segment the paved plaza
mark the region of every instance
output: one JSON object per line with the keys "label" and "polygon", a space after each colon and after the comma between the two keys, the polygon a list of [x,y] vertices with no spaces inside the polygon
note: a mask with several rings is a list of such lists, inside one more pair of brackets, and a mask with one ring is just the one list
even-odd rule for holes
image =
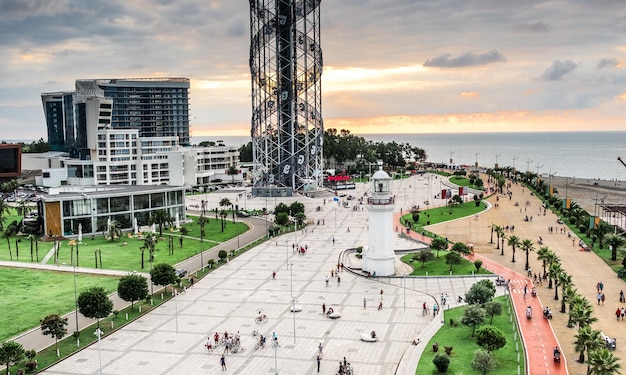
{"label": "paved plaza", "polygon": [[[305,204],[307,217],[314,222],[306,230],[280,236],[252,249],[212,272],[185,292],[133,323],[45,371],[44,374],[98,374],[101,359],[103,374],[206,374],[221,371],[220,360],[224,347],[208,352],[204,343],[217,332],[241,333],[244,352],[225,355],[227,372],[241,374],[274,374],[276,365],[280,374],[316,374],[318,345],[322,343],[323,351],[320,373],[335,374],[344,356],[358,374],[413,374],[425,343],[441,324],[441,316],[422,315],[422,302],[432,306],[443,292],[448,294],[448,308],[456,306],[456,297],[465,293],[479,277],[384,278],[369,279],[347,271],[339,272],[340,282],[330,274],[341,260],[347,265],[358,266],[358,260],[352,256],[340,259],[343,250],[367,245],[367,209],[361,209],[356,200],[333,203],[330,196],[313,198],[303,197],[280,199],[288,204],[296,200]],[[396,206],[396,210],[427,199],[427,193],[439,191],[439,181],[431,180],[432,188],[425,186],[428,181],[421,176],[394,182],[394,191],[398,191],[397,201],[404,204]],[[188,206],[207,200],[210,207],[217,207],[219,200],[226,197],[246,208],[275,207],[275,199],[248,199],[238,191],[222,192],[188,198]],[[250,333],[256,329],[269,338],[276,331],[280,347],[254,350],[255,340]],[[409,249],[419,247],[417,243],[394,236],[395,249]],[[322,312],[322,303],[342,314],[340,319],[328,319]],[[361,335],[376,331],[379,342],[361,342]],[[365,184],[358,184],[358,189],[345,192],[359,198],[365,190]],[[306,255],[300,255],[291,248],[293,244],[308,247]],[[254,323],[259,311],[269,317],[268,323]],[[399,276],[407,273],[407,267],[396,261],[396,271]],[[290,312],[292,296],[302,311],[295,313]],[[423,343],[413,347],[411,341],[419,337]],[[383,309],[377,309],[382,299]]]}

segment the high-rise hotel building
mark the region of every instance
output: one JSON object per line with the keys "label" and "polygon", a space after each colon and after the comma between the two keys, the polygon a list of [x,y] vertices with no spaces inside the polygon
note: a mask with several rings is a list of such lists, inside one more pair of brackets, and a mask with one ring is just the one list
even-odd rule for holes
{"label": "high-rise hotel building", "polygon": [[95,135],[96,130],[107,128],[130,129],[138,129],[140,137],[178,137],[180,145],[186,146],[190,144],[189,121],[189,93],[190,83],[188,78],[141,78],[137,79],[85,79],[76,81],[76,90],[41,94],[48,131],[48,140],[52,150],[69,152],[70,156],[89,160],[89,148],[93,149],[96,141],[87,139],[90,134]]}

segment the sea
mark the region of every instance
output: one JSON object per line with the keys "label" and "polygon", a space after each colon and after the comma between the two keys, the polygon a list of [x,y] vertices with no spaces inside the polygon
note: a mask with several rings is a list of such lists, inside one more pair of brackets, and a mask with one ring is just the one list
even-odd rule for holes
{"label": "sea", "polygon": [[[450,158],[455,165],[473,165],[476,161],[481,166],[492,169],[497,162],[500,167],[510,166],[520,171],[529,171],[540,174],[596,180],[626,181],[626,167],[616,159],[620,156],[626,161],[626,131],[600,131],[588,132],[579,132],[459,133],[433,133],[387,134],[354,134],[362,137],[369,141],[405,143],[424,149],[427,154],[427,161],[450,164]],[[192,143],[221,140],[228,146],[240,146],[251,141],[251,137],[192,137]]]}

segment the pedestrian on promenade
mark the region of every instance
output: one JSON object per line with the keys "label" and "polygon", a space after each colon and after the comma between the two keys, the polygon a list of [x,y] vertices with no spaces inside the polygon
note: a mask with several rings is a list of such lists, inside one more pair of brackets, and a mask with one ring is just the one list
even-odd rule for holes
{"label": "pedestrian on promenade", "polygon": [[605,301],[605,297],[604,293],[601,293],[601,303],[603,306]]}
{"label": "pedestrian on promenade", "polygon": [[365,310],[366,308],[366,298],[363,298],[363,306]]}
{"label": "pedestrian on promenade", "polygon": [[333,236],[332,240],[333,246],[335,244],[335,240]]}
{"label": "pedestrian on promenade", "polygon": [[435,302],[433,305],[433,316],[436,316],[438,312],[438,306]]}
{"label": "pedestrian on promenade", "polygon": [[323,347],[321,343],[321,341],[318,346],[318,358],[321,358],[323,355]]}
{"label": "pedestrian on promenade", "polygon": [[321,357],[319,356],[317,356],[317,372],[320,372]]}
{"label": "pedestrian on promenade", "polygon": [[626,310],[623,306],[621,309],[621,320],[624,320],[624,317],[626,313]]}
{"label": "pedestrian on promenade", "polygon": [[527,284],[526,284],[523,289],[523,294],[524,298],[526,298],[527,290],[527,286],[528,288]]}
{"label": "pedestrian on promenade", "polygon": [[383,296],[384,292],[382,288],[380,291],[380,299],[383,300]]}
{"label": "pedestrian on promenade", "polygon": [[276,273],[274,270],[272,274],[272,278],[274,281],[276,277]]}
{"label": "pedestrian on promenade", "polygon": [[601,301],[602,295],[601,293],[597,293],[597,303],[599,306]]}
{"label": "pedestrian on promenade", "polygon": [[600,282],[599,283],[599,291],[602,292],[603,290],[604,285],[602,281]]}
{"label": "pedestrian on promenade", "polygon": [[337,285],[339,286],[341,281],[341,277],[339,276],[337,276]]}
{"label": "pedestrian on promenade", "polygon": [[326,306],[324,302],[322,306],[323,312],[324,315],[326,312]]}
{"label": "pedestrian on promenade", "polygon": [[619,307],[616,309],[615,316],[616,314],[616,318],[619,322],[621,314],[621,310]]}
{"label": "pedestrian on promenade", "polygon": [[221,366],[223,371],[227,370],[225,360],[225,356],[223,353],[220,359]]}
{"label": "pedestrian on promenade", "polygon": [[326,287],[327,287],[329,282],[329,278],[327,275],[325,278],[325,283]]}

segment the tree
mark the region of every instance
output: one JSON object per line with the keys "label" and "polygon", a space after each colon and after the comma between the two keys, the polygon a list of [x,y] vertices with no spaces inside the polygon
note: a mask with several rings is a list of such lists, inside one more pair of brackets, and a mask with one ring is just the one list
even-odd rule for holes
{"label": "tree", "polygon": [[611,235],[607,236],[605,242],[610,246],[611,252],[611,260],[616,261],[617,257],[618,249],[623,246],[626,242],[626,239],[621,235],[613,234],[615,235]]}
{"label": "tree", "polygon": [[622,374],[619,370],[621,366],[618,362],[619,359],[611,352],[606,348],[602,348],[593,350],[589,351],[588,370],[589,375],[607,375]]}
{"label": "tree", "polygon": [[548,272],[550,280],[549,284],[549,288],[553,287],[552,286],[552,282],[553,280],[555,284],[555,288],[557,288],[557,278],[560,273],[563,272],[560,262],[558,263],[555,262],[550,265]]}
{"label": "tree", "polygon": [[470,249],[465,243],[461,242],[456,242],[452,245],[451,249],[452,251],[457,252],[460,254],[467,255],[471,253],[471,251]]}
{"label": "tree", "polygon": [[498,328],[491,325],[487,325],[478,328],[476,332],[476,343],[480,346],[486,350],[490,352],[501,348],[505,346],[507,341],[502,331]]}
{"label": "tree", "polygon": [[485,310],[477,305],[468,305],[463,312],[463,315],[461,319],[461,323],[467,326],[472,327],[472,332],[471,337],[475,336],[474,335],[476,326],[484,322],[485,316]]}
{"label": "tree", "polygon": [[99,329],[99,320],[108,316],[111,312],[113,308],[113,303],[106,294],[104,288],[95,286],[97,287],[92,287],[83,292],[79,295],[77,300],[79,312],[88,318],[97,319],[98,327]]}
{"label": "tree", "polygon": [[288,214],[284,213],[285,212],[280,212],[275,215],[275,223],[282,226],[287,225],[289,222],[289,218]]}
{"label": "tree", "polygon": [[483,261],[479,259],[475,261],[474,260],[474,265],[476,269],[477,272],[479,272],[481,267],[482,267]]}
{"label": "tree", "polygon": [[494,315],[501,315],[502,311],[502,305],[500,302],[496,301],[488,301],[483,306],[487,314],[490,315],[490,323],[488,324],[492,324]]}
{"label": "tree", "polygon": [[276,205],[274,209],[274,213],[275,215],[279,213],[284,213],[288,215],[290,211],[290,206],[286,205],[286,204],[282,202],[277,205]]}
{"label": "tree", "polygon": [[500,249],[500,236],[504,234],[504,229],[502,226],[498,225],[493,225],[492,228],[494,232],[495,232],[497,236],[496,245],[497,245],[495,250]]}
{"label": "tree", "polygon": [[529,253],[535,250],[534,246],[532,241],[528,239],[525,239],[521,242],[520,247],[525,253],[526,257],[525,266],[525,270],[528,270],[529,266]]}
{"label": "tree", "polygon": [[434,259],[434,255],[432,251],[428,249],[424,249],[413,255],[412,259],[418,261],[422,263],[422,268],[424,268],[426,262],[430,261],[430,260]]}
{"label": "tree", "polygon": [[0,199],[0,231],[4,230],[4,224],[7,220],[7,216],[10,214],[11,206],[7,203],[9,202],[5,201],[3,197],[1,198]]}
{"label": "tree", "polygon": [[507,244],[512,247],[512,258],[511,262],[515,262],[515,249],[521,245],[521,242],[519,237],[515,235],[510,235],[508,238]]}
{"label": "tree", "polygon": [[452,251],[450,252],[449,252],[445,255],[446,263],[450,265],[450,271],[454,270],[453,269],[453,265],[455,264],[459,264],[462,262],[462,258],[460,254],[456,252]]}
{"label": "tree", "polygon": [[144,267],[144,257],[143,255],[145,250],[149,250],[149,261],[152,262],[154,261],[154,255],[158,241],[155,233],[144,233],[143,244],[140,248],[141,253],[142,257],[141,266],[142,270]]}
{"label": "tree", "polygon": [[239,174],[239,170],[237,168],[235,164],[231,164],[226,171],[226,174],[230,176],[231,176],[231,183],[234,183],[234,176],[237,176],[235,175]]}
{"label": "tree", "polygon": [[240,162],[252,162],[253,160],[253,151],[252,142],[248,142],[247,144],[243,145],[238,149],[239,153],[239,158]]}
{"label": "tree", "polygon": [[17,363],[23,359],[25,354],[25,350],[21,344],[14,341],[5,341],[0,344],[0,364],[6,364],[6,374],[8,375],[11,364]]}
{"label": "tree", "polygon": [[118,283],[117,291],[120,298],[125,301],[131,302],[131,311],[134,306],[134,301],[138,301],[143,299],[148,296],[148,288],[147,279],[140,275],[136,275],[133,274],[121,277]]}
{"label": "tree", "polygon": [[495,368],[498,364],[497,360],[494,358],[493,354],[487,351],[481,349],[477,349],[474,353],[471,363],[471,367],[482,374],[485,375]]}
{"label": "tree", "polygon": [[440,237],[435,237],[431,242],[430,248],[436,250],[436,257],[438,258],[439,251],[442,250],[447,250],[448,246],[448,243],[444,238]]}
{"label": "tree", "polygon": [[432,360],[433,364],[437,367],[438,372],[442,373],[447,372],[448,366],[449,368],[450,361],[449,357],[446,354],[442,353],[436,353]]}
{"label": "tree", "polygon": [[178,279],[175,269],[170,264],[164,263],[160,263],[155,265],[150,272],[151,279],[154,284],[166,287],[171,284],[175,283]]}
{"label": "tree", "polygon": [[52,314],[47,316],[42,320],[40,322],[41,329],[44,336],[51,335],[55,340],[55,347],[58,352],[58,340],[62,339],[66,335],[67,331],[65,327],[68,323],[67,318],[63,318],[56,314]]}
{"label": "tree", "polygon": [[495,294],[495,290],[493,290],[483,284],[479,283],[474,283],[465,295],[465,300],[468,304],[473,305],[482,305],[491,300]]}
{"label": "tree", "polygon": [[[562,296],[561,300],[562,300],[561,312],[564,313],[565,311],[565,305],[566,299],[565,297],[566,289],[572,285],[572,276],[563,270],[557,276],[556,284],[562,288]],[[555,287],[555,300],[558,300],[558,296],[557,291],[559,289]]]}
{"label": "tree", "polygon": [[598,320],[597,318],[593,316],[593,306],[585,299],[583,299],[584,302],[580,304],[574,304],[568,313],[571,315],[572,323],[577,324],[579,328],[590,326],[590,325]]}
{"label": "tree", "polygon": [[596,226],[593,232],[597,236],[599,243],[600,249],[603,249],[604,244],[604,240],[606,236],[614,231],[614,229],[612,225],[604,221],[600,221],[600,223],[596,225]]}
{"label": "tree", "polygon": [[554,254],[548,247],[544,246],[543,246],[539,248],[540,249],[536,252],[537,254],[537,260],[541,261],[542,263],[543,272],[545,275],[546,271],[546,267],[548,263],[548,258],[550,253]]}
{"label": "tree", "polygon": [[299,213],[305,214],[305,208],[304,204],[296,201],[289,205],[289,209],[288,213],[292,216],[296,216]]}
{"label": "tree", "polygon": [[605,346],[605,341],[602,339],[600,330],[593,330],[590,326],[586,326],[579,329],[577,334],[575,335],[575,339],[574,343],[576,352],[580,352],[578,362],[583,364],[585,361],[585,351],[589,351],[600,348]]}
{"label": "tree", "polygon": [[163,226],[166,224],[170,226],[172,225],[174,220],[168,211],[160,209],[153,212],[149,219],[149,224],[153,224],[158,225],[159,229],[159,237],[163,237]]}

